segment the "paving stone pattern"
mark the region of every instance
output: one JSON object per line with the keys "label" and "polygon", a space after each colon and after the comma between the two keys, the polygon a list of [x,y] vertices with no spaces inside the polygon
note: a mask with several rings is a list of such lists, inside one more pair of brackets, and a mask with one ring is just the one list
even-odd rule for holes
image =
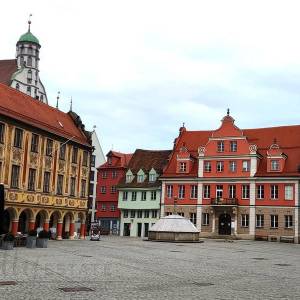
{"label": "paving stone pattern", "polygon": [[[207,240],[203,243],[190,244],[165,243],[142,241],[136,238],[104,236],[100,242],[92,241],[50,241],[47,249],[36,249],[18,248],[12,251],[0,250],[1,271],[0,276],[0,299],[110,299],[247,299],[300,299],[300,245],[278,243],[247,241],[226,242],[222,240]],[[5,283],[14,281],[15,285],[5,285]]]}

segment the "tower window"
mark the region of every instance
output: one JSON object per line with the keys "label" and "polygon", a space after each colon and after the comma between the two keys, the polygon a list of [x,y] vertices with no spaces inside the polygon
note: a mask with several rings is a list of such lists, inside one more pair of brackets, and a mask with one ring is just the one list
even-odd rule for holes
{"label": "tower window", "polygon": [[20,88],[19,83],[17,83],[16,86],[16,90],[19,90]]}
{"label": "tower window", "polygon": [[30,69],[27,74],[27,82],[30,83],[32,82],[32,72]]}
{"label": "tower window", "polygon": [[33,51],[32,47],[28,47],[28,54],[32,54],[33,52]]}
{"label": "tower window", "polygon": [[27,66],[32,66],[32,57],[28,57],[27,62]]}
{"label": "tower window", "polygon": [[30,95],[31,95],[31,87],[29,85],[27,88],[27,94]]}

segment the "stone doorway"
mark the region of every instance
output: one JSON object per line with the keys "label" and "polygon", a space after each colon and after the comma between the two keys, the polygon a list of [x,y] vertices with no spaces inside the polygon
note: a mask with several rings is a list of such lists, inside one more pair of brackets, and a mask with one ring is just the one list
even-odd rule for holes
{"label": "stone doorway", "polygon": [[219,235],[231,235],[231,215],[229,214],[224,213],[219,216]]}

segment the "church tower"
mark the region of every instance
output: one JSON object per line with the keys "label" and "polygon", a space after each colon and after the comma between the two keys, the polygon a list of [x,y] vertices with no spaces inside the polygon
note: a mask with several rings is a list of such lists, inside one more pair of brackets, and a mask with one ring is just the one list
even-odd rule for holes
{"label": "church tower", "polygon": [[28,31],[20,37],[16,45],[16,57],[17,71],[12,75],[11,80],[10,86],[30,96],[47,104],[48,103],[45,89],[40,79],[39,74],[39,54],[41,46],[38,39],[31,33],[31,22],[29,19],[28,24]]}

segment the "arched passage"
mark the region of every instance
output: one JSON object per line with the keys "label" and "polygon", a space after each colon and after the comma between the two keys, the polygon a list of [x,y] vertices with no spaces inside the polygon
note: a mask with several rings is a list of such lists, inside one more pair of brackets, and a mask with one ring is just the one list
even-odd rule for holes
{"label": "arched passage", "polygon": [[79,233],[80,239],[84,239],[86,234],[86,214],[82,212],[78,213],[78,222],[80,225]]}
{"label": "arched passage", "polygon": [[49,217],[47,211],[43,210],[39,211],[36,215],[35,220],[35,226],[34,224],[35,229],[39,229],[37,228],[43,229],[43,228],[47,230],[49,229],[47,228],[45,228],[45,223],[48,223],[49,221]]}
{"label": "arched passage", "polygon": [[22,210],[19,215],[18,222],[18,232],[25,233],[29,233],[27,232],[34,228],[34,215],[31,209],[27,208],[27,209]]}

